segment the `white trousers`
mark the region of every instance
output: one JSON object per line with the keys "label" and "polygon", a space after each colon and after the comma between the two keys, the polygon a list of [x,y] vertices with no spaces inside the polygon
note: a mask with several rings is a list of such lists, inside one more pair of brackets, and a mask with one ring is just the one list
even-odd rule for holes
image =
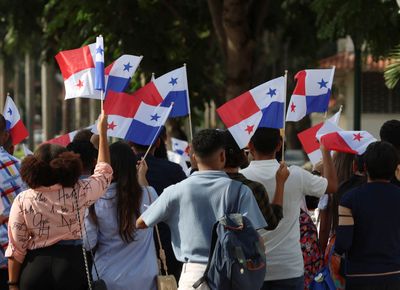
{"label": "white trousers", "polygon": [[[205,270],[207,265],[206,264],[192,263],[184,263],[182,268],[182,272],[180,277],[178,290],[191,290],[195,289],[191,286],[199,279],[203,276]],[[210,290],[206,282],[204,282],[196,289],[199,290]]]}

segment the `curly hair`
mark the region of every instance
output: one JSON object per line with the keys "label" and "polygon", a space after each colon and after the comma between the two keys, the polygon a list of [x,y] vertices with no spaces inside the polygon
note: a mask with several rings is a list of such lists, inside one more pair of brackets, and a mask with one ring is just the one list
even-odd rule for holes
{"label": "curly hair", "polygon": [[78,180],[82,172],[82,163],[79,157],[79,155],[72,152],[68,152],[67,149],[61,146],[52,144],[43,144],[35,151],[34,155],[27,156],[22,162],[20,171],[22,179],[30,188],[34,189],[43,186],[47,187],[58,183],[64,187],[73,187]]}

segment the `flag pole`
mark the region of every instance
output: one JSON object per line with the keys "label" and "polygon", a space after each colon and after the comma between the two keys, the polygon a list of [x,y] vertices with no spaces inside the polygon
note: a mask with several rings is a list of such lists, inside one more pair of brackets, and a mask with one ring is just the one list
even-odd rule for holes
{"label": "flag pole", "polygon": [[[142,158],[142,160],[145,160],[151,149],[159,134],[162,127],[163,126],[160,126],[152,140],[147,150]],[[175,102],[171,102],[170,108],[173,107],[174,103]],[[171,109],[169,113],[170,115],[171,111]],[[169,115],[168,115],[166,120],[167,120]],[[165,122],[164,123],[165,125]]]}
{"label": "flag pole", "polygon": [[[192,124],[191,113],[190,104],[188,103],[189,114],[188,115],[189,129],[190,139],[190,143],[192,142],[193,138],[193,131]],[[189,84],[187,88],[188,99],[189,101]],[[186,63],[183,64],[185,68],[185,74],[186,72]],[[186,77],[187,79],[187,74]]]}
{"label": "flag pole", "polygon": [[285,162],[284,154],[285,156],[285,142],[286,126],[286,122],[285,117],[286,111],[287,93],[287,80],[288,70],[285,70],[285,74],[284,76],[285,80],[284,103],[283,123],[283,130],[282,143],[282,147],[281,151],[282,151],[281,161]]}
{"label": "flag pole", "polygon": [[[336,66],[334,64],[332,67],[332,72],[331,76],[330,81],[329,81],[331,85],[331,90],[333,86],[333,82],[335,70]],[[327,111],[329,110],[326,110],[324,114],[324,122],[327,118]]]}

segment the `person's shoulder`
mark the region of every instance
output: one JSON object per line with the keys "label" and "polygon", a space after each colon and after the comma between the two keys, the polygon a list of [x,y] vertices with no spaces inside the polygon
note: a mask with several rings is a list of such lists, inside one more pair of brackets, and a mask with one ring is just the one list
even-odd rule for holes
{"label": "person's shoulder", "polygon": [[168,160],[164,159],[156,158],[155,161],[156,159],[155,164],[156,162],[157,166],[162,166],[164,168],[168,168],[168,170],[179,171],[183,171],[182,167],[178,164]]}
{"label": "person's shoulder", "polygon": [[243,184],[247,186],[254,192],[266,192],[266,190],[263,184],[259,182],[251,180],[246,178],[243,182]]}

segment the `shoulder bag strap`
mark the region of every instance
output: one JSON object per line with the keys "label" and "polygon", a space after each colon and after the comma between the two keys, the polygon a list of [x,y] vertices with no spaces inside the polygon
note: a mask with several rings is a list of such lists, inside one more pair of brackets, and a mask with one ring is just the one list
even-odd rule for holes
{"label": "shoulder bag strap", "polygon": [[[168,269],[167,265],[165,252],[162,246],[159,230],[157,225],[155,225],[155,228],[157,239],[159,246],[159,259],[161,260],[162,266],[167,276],[168,274]],[[147,187],[145,185],[144,187],[147,193],[150,205],[151,203],[152,205],[152,199],[149,191]],[[161,270],[161,266],[159,264],[159,270]]]}
{"label": "shoulder bag strap", "polygon": [[[85,268],[88,284],[88,289],[91,290],[92,290],[92,282],[90,277],[90,273],[85,249],[83,243],[82,244],[82,250],[84,261]],[[80,218],[79,207],[78,197],[79,191],[74,188],[74,192],[73,193],[76,205],[77,217],[81,235],[82,239],[83,237],[83,232]],[[96,273],[98,276],[97,270],[96,268]],[[94,262],[94,258],[93,260],[93,264],[95,265]]]}

